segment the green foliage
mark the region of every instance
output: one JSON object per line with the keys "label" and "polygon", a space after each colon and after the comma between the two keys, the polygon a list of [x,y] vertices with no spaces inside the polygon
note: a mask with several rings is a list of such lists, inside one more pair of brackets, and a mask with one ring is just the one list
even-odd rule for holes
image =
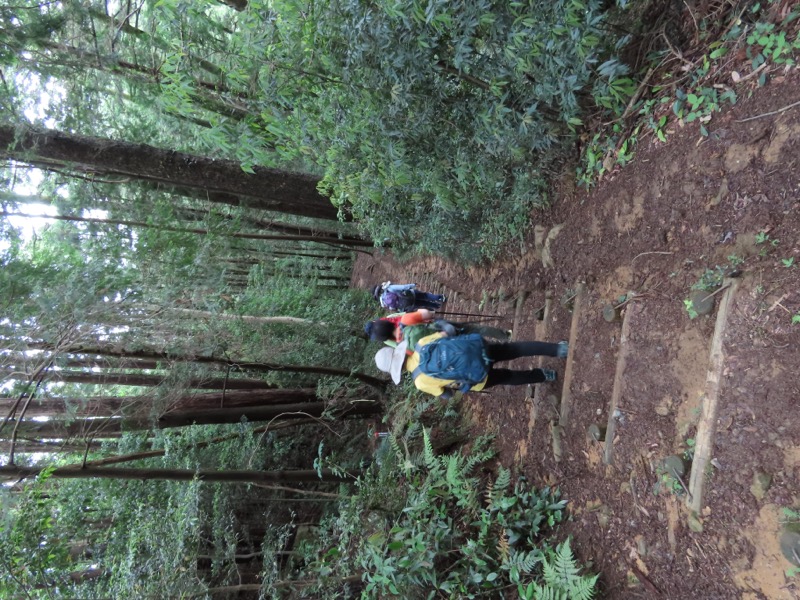
{"label": "green foliage", "polygon": [[698,280],[690,288],[694,290],[713,291],[719,288],[722,284],[727,271],[725,267],[717,265],[713,269],[709,268],[706,268]]}
{"label": "green foliage", "polygon": [[[391,451],[384,454],[379,468],[370,469],[358,483],[359,493],[341,507],[340,516],[328,528],[322,547],[338,547],[337,553],[323,552],[314,568],[328,580],[326,597],[335,597],[342,592],[335,575],[363,571],[363,597],[385,597],[422,598],[435,589],[444,598],[471,598],[493,593],[513,584],[523,584],[535,578],[556,589],[577,590],[580,582],[569,549],[559,548],[549,576],[541,570],[548,546],[541,534],[561,520],[565,504],[553,490],[533,490],[522,477],[512,486],[510,471],[500,468],[494,480],[484,484],[473,475],[475,468],[491,456],[484,440],[477,440],[469,453],[436,454],[428,431],[423,429],[420,454],[410,452],[405,442],[392,436],[387,438]],[[593,581],[583,584],[586,590],[593,588]],[[404,485],[397,487],[398,476]]]}
{"label": "green foliage", "polygon": [[523,600],[593,600],[598,576],[582,576],[572,553],[569,539],[561,544],[554,550],[549,550],[542,560],[542,570],[543,580],[542,585],[535,581],[525,586],[518,584],[519,597]]}
{"label": "green foliage", "polygon": [[[760,70],[758,85],[765,85],[767,74],[764,69],[767,64],[794,65],[800,48],[800,37],[791,24],[799,15],[795,9],[780,23],[769,22],[771,15],[757,2],[743,19],[743,13],[733,12],[730,22],[721,22],[715,13],[696,23],[699,38],[706,43],[706,53],[692,63],[680,56],[685,65],[678,71],[663,73],[657,84],[643,83],[641,98],[628,107],[633,87],[628,87],[628,94],[598,94],[597,89],[593,90],[593,99],[617,118],[626,110],[629,115],[638,113],[639,118],[627,127],[617,119],[612,119],[604,131],[597,132],[584,146],[577,173],[579,183],[589,186],[617,165],[623,166],[632,159],[634,147],[640,140],[643,125],[661,142],[665,142],[673,124],[681,127],[697,121],[700,135],[706,137],[710,135],[707,125],[715,113],[738,101],[737,89],[730,86],[732,50],[743,48],[753,71]],[[639,74],[640,78],[649,78],[653,72],[660,73],[665,62],[676,57],[674,47],[667,50],[651,53]],[[734,72],[734,83],[744,77]]]}
{"label": "green foliage", "polygon": [[693,320],[699,316],[699,314],[696,309],[692,300],[687,297],[684,301],[684,307],[690,319]]}
{"label": "green foliage", "polygon": [[327,172],[321,186],[377,240],[391,239],[397,248],[479,257],[478,242],[489,255],[523,231],[531,208],[545,203],[543,175],[555,160],[578,120],[580,93],[597,78],[610,90],[624,94],[618,80],[622,65],[595,70],[606,49],[600,2],[445,2],[379,3],[368,7],[354,0],[341,0],[323,17],[308,44],[319,53],[338,84],[325,86],[313,107],[314,124],[303,122],[305,128],[317,127],[318,147],[324,149],[318,159]]}

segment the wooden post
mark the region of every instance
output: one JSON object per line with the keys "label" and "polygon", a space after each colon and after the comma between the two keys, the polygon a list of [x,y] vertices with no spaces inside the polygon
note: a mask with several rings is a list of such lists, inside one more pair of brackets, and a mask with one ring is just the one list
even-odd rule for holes
{"label": "wooden post", "polygon": [[578,331],[578,326],[580,319],[582,306],[585,301],[586,288],[585,283],[581,282],[576,285],[576,294],[574,300],[569,341],[569,353],[565,367],[564,374],[559,425],[564,427],[568,424],[571,405],[571,383]]}
{"label": "wooden post", "polygon": [[711,461],[716,429],[720,384],[724,360],[723,341],[730,309],[739,280],[730,278],[725,282],[729,286],[721,301],[718,309],[714,335],[712,341],[701,418],[697,429],[695,449],[688,486],[689,490],[687,505],[696,516],[702,510],[706,471]]}
{"label": "wooden post", "polygon": [[623,378],[626,365],[628,350],[628,343],[630,331],[630,325],[633,313],[637,312],[639,308],[637,304],[632,303],[627,306],[623,319],[618,356],[606,429],[604,455],[604,463],[609,465],[613,463],[613,445],[615,436],[616,422],[615,413],[623,391]]}

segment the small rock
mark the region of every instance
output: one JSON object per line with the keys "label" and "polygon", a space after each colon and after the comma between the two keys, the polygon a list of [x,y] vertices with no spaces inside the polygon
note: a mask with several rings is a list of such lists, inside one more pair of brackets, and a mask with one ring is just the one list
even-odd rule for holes
{"label": "small rock", "polygon": [[695,514],[690,514],[687,520],[688,524],[690,530],[697,533],[701,533],[703,530],[703,525],[699,518]]}
{"label": "small rock", "polygon": [[597,511],[597,515],[598,525],[603,529],[607,528],[610,520],[611,512],[608,506],[602,504]]}
{"label": "small rock", "polygon": [[667,416],[671,413],[671,409],[673,404],[671,397],[664,397],[655,408],[656,414],[663,416]]}
{"label": "small rock", "polygon": [[762,501],[771,485],[772,481],[772,476],[771,474],[755,471],[753,478],[753,482],[750,488],[750,490],[753,495],[758,501]]}

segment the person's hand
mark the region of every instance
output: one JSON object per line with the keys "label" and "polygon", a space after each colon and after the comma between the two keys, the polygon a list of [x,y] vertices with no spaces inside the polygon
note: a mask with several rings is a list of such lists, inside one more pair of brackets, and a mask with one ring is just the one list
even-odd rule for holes
{"label": "person's hand", "polygon": [[422,319],[426,321],[430,321],[434,319],[435,313],[434,311],[428,309],[420,308],[422,309],[418,309],[418,311]]}
{"label": "person's hand", "polygon": [[451,323],[445,320],[440,319],[435,321],[436,328],[444,332],[449,336],[456,336],[458,333],[456,327]]}

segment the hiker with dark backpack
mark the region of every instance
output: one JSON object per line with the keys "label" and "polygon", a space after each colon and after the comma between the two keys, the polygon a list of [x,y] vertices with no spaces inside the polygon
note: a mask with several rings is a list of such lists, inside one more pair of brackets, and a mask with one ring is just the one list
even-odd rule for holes
{"label": "hiker with dark backpack", "polygon": [[550,343],[536,341],[503,343],[488,342],[476,333],[451,337],[443,331],[421,339],[411,351],[405,340],[395,348],[383,348],[375,355],[375,362],[380,370],[390,374],[393,382],[399,385],[403,369],[412,374],[415,385],[419,390],[437,397],[450,398],[456,389],[463,392],[478,391],[500,385],[522,385],[556,381],[558,376],[554,370],[547,369],[513,370],[494,367],[495,363],[527,356],[549,356],[563,358],[568,354],[568,342]]}
{"label": "hiker with dark backpack", "polygon": [[395,316],[391,316],[372,320],[366,323],[364,330],[369,340],[381,342],[393,347],[404,340],[408,341],[408,346],[413,348],[420,339],[437,332],[444,331],[450,336],[454,336],[469,333],[477,333],[484,337],[505,340],[510,339],[511,331],[480,323],[459,323],[437,318],[435,312],[427,309],[421,309]]}
{"label": "hiker with dark backpack", "polygon": [[446,296],[416,290],[416,283],[404,284],[394,284],[388,281],[374,287],[372,292],[373,297],[380,302],[381,306],[395,312],[407,312],[422,308],[438,310],[446,301]]}

